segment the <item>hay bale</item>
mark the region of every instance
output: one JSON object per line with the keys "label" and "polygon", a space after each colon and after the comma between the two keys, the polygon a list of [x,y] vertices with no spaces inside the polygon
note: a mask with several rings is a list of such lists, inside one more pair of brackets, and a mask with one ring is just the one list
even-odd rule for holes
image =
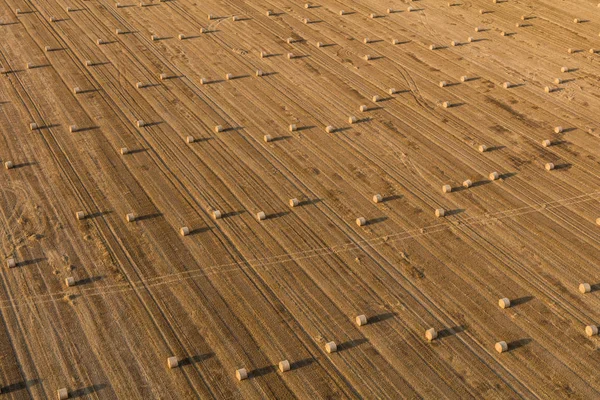
{"label": "hay bale", "polygon": [[179,40],[184,40],[186,39],[186,35],[184,34],[179,34],[178,37]]}
{"label": "hay bale", "polygon": [[348,122],[351,124],[355,124],[357,122],[357,118],[355,116],[351,116],[348,118]]}
{"label": "hay bale", "polygon": [[500,308],[505,309],[510,307],[511,305],[510,300],[507,298],[502,298],[498,300],[498,304]]}
{"label": "hay bale", "polygon": [[136,88],[140,89],[145,87],[146,85],[142,82],[137,82],[136,84]]}
{"label": "hay bale", "polygon": [[272,16],[273,14],[274,13],[270,10],[268,10],[265,12],[266,16]]}
{"label": "hay bale", "polygon": [[12,161],[7,161],[4,163],[5,169],[7,169],[8,170],[14,168],[14,165]]}
{"label": "hay bale", "polygon": [[562,73],[566,73],[570,71],[571,70],[567,67],[563,67],[565,66],[561,67],[561,71]]}
{"label": "hay bale", "polygon": [[368,44],[370,43],[370,39],[368,38],[364,38],[363,41],[364,44]]}
{"label": "hay bale", "polygon": [[442,192],[444,193],[448,193],[452,192],[452,187],[449,185],[447,184],[442,186]]}
{"label": "hay bale", "polygon": [[470,188],[473,184],[474,183],[470,180],[468,179],[464,181],[463,182],[463,187],[468,188]]}
{"label": "hay bale", "polygon": [[240,381],[244,380],[248,378],[248,374],[246,369],[245,368],[241,368],[241,369],[236,370],[236,378]]}
{"label": "hay bale", "polygon": [[495,344],[495,349],[498,353],[502,353],[508,351],[508,346],[506,342],[504,341],[500,341]]}
{"label": "hay bale", "polygon": [[372,97],[372,101],[375,102],[375,103],[380,101],[381,99],[379,95],[376,95]]}
{"label": "hay bale", "polygon": [[292,132],[297,131],[297,126],[294,124],[290,124],[289,127],[289,131]]}
{"label": "hay bale", "polygon": [[16,267],[16,260],[13,258],[8,258],[6,262],[8,268],[12,268]]}
{"label": "hay bale", "polygon": [[495,180],[499,179],[499,173],[494,171],[489,174],[489,178],[491,181],[495,181]]}
{"label": "hay bale", "polygon": [[60,400],[65,400],[69,398],[69,394],[66,388],[61,388],[57,390],[57,399]]}
{"label": "hay bale", "polygon": [[435,210],[435,216],[439,218],[445,216],[445,210],[441,208]]}
{"label": "hay bale", "polygon": [[187,136],[186,138],[186,142],[189,144],[193,143],[195,142],[195,138],[192,136]]}
{"label": "hay bale", "polygon": [[560,78],[555,78],[554,81],[554,83],[558,85],[558,84],[562,84],[563,82],[564,81]]}
{"label": "hay bale", "polygon": [[513,86],[512,85],[510,82],[504,82],[503,85],[504,88],[507,89]]}
{"label": "hay bale", "polygon": [[554,132],[558,134],[563,132],[564,129],[562,128],[564,127],[558,126],[554,128]]}
{"label": "hay bale", "polygon": [[333,342],[330,342],[326,343],[325,348],[328,354],[329,353],[333,353],[337,351],[337,347],[336,343],[332,341]]}
{"label": "hay bale", "polygon": [[167,358],[167,365],[169,369],[172,369],[178,367],[178,359],[176,356],[172,356]]}
{"label": "hay bale", "polygon": [[547,85],[544,89],[545,93],[550,93],[554,91],[554,88],[552,88],[548,86]]}
{"label": "hay bale", "polygon": [[259,69],[255,71],[257,72],[255,73],[257,77],[262,77],[264,74],[262,70]]}
{"label": "hay bale", "polygon": [[346,15],[346,12],[344,10],[340,10],[339,13],[339,15],[344,16],[342,15]]}
{"label": "hay bale", "polygon": [[82,220],[84,219],[86,215],[84,211],[77,211],[75,215],[76,215],[76,219],[78,220]]}
{"label": "hay bale", "polygon": [[429,47],[430,50],[436,50],[437,48],[438,47],[434,44],[431,44]]}
{"label": "hay bale", "polygon": [[371,55],[366,55],[362,58],[365,58],[363,59],[367,61],[371,60],[372,56],[371,58]]}
{"label": "hay bale", "polygon": [[106,43],[103,39],[97,39],[96,41],[97,45],[102,45]]}
{"label": "hay bale", "polygon": [[363,326],[367,324],[368,322],[367,317],[364,315],[358,315],[357,317],[356,315],[355,321],[358,326]]}
{"label": "hay bale", "polygon": [[288,53],[287,56],[288,59],[290,60],[296,57],[294,55],[293,53]]}
{"label": "hay bale", "polygon": [[573,22],[576,24],[580,23],[582,21],[578,18],[575,18]]}
{"label": "hay bale", "polygon": [[448,101],[444,101],[442,104],[443,108],[449,108],[453,105]]}
{"label": "hay bale", "polygon": [[72,125],[69,127],[69,131],[72,133],[77,132],[79,129],[77,125]]}
{"label": "hay bale", "polygon": [[442,88],[447,86],[447,82],[445,81],[440,81],[439,84],[440,88],[441,86]]}
{"label": "hay bale", "polygon": [[598,335],[598,327],[595,325],[588,325],[587,327],[586,325],[585,332],[588,337]]}
{"label": "hay bale", "polygon": [[144,120],[138,120],[137,119],[136,124],[138,128],[146,126],[146,124]]}
{"label": "hay bale", "polygon": [[393,95],[397,93],[397,89],[393,88],[389,88],[391,89],[388,89],[388,94]]}
{"label": "hay bale", "polygon": [[434,329],[436,328],[430,328],[425,331],[425,336],[427,340],[428,341],[430,342],[434,340],[438,337],[438,332]]}
{"label": "hay bale", "polygon": [[297,198],[293,198],[289,200],[289,206],[292,208],[297,207],[299,204],[299,200]]}
{"label": "hay bale", "polygon": [[378,194],[375,194],[372,199],[373,202],[376,203],[380,203],[384,200],[383,199],[382,195]]}
{"label": "hay bale", "polygon": [[316,46],[319,48],[323,47],[323,43],[322,42],[318,42],[317,41]]}
{"label": "hay bale", "polygon": [[588,283],[581,283],[578,288],[580,293],[584,294],[592,292],[591,291],[591,285]]}
{"label": "hay bale", "polygon": [[475,27],[475,32],[481,32],[485,29],[484,28],[480,27]]}
{"label": "hay bale", "polygon": [[180,235],[182,236],[186,236],[190,234],[190,230],[189,227],[185,226],[180,228]]}
{"label": "hay bale", "polygon": [[282,372],[286,372],[290,370],[290,364],[288,360],[282,360],[284,361],[280,361],[278,365],[280,371]]}
{"label": "hay bale", "polygon": [[71,287],[75,286],[75,279],[72,277],[67,277],[65,280],[65,284],[67,287]]}
{"label": "hay bale", "polygon": [[392,39],[391,42],[392,45],[398,45],[400,43],[398,39]]}
{"label": "hay bale", "polygon": [[366,225],[366,219],[364,217],[360,217],[356,219],[356,223],[358,226],[362,226]]}
{"label": "hay bale", "polygon": [[550,140],[546,139],[541,142],[543,147],[550,147],[551,145],[552,144]]}
{"label": "hay bale", "polygon": [[555,167],[556,166],[552,163],[546,163],[545,165],[545,169],[548,171],[550,171],[554,169]]}
{"label": "hay bale", "polygon": [[326,127],[325,130],[327,133],[331,133],[335,132],[336,128],[330,125]]}
{"label": "hay bale", "polygon": [[227,80],[231,80],[233,79],[233,75],[231,73],[227,73],[225,76],[226,81]]}
{"label": "hay bale", "polygon": [[216,133],[219,133],[223,131],[223,127],[220,125],[216,125],[214,129]]}
{"label": "hay bale", "polygon": [[596,224],[600,226],[600,218],[597,218],[596,220]]}
{"label": "hay bale", "polygon": [[365,112],[368,111],[368,107],[365,105],[361,105],[359,108],[359,109],[361,112]]}
{"label": "hay bale", "polygon": [[37,123],[30,123],[30,130],[32,131],[38,129],[39,127]]}
{"label": "hay bale", "polygon": [[123,30],[118,28],[115,30],[115,33],[118,35],[124,34]]}
{"label": "hay bale", "polygon": [[126,221],[128,222],[132,222],[136,220],[136,217],[134,213],[128,213],[126,216]]}
{"label": "hay bale", "polygon": [[261,211],[256,214],[256,219],[259,221],[265,220],[266,219],[266,215],[265,212]]}
{"label": "hay bale", "polygon": [[92,66],[94,65],[92,61],[90,60],[85,60],[85,66]]}
{"label": "hay bale", "polygon": [[124,147],[120,149],[120,151],[121,155],[125,155],[129,154],[129,149],[126,147]]}
{"label": "hay bale", "polygon": [[214,210],[212,213],[213,219],[218,220],[216,219],[220,219],[222,216],[221,212],[218,210]]}
{"label": "hay bale", "polygon": [[74,94],[78,94],[82,92],[82,90],[78,87],[77,87],[73,88],[73,90]]}
{"label": "hay bale", "polygon": [[272,136],[268,134],[266,135],[264,135],[263,138],[264,142],[268,142],[267,143],[272,141]]}
{"label": "hay bale", "polygon": [[478,150],[478,151],[482,153],[487,151],[487,146],[482,144],[483,145],[479,145]]}
{"label": "hay bale", "polygon": [[460,42],[453,40],[452,42],[451,40],[451,45],[452,47],[456,47],[456,46],[460,45]]}
{"label": "hay bale", "polygon": [[474,42],[476,40],[472,37],[468,37],[467,41],[470,43]]}

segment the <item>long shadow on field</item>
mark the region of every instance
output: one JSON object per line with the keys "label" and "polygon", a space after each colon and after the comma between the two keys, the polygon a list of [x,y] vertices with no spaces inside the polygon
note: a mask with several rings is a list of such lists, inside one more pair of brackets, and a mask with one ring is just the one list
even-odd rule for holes
{"label": "long shadow on field", "polygon": [[30,162],[26,162],[17,164],[12,168],[21,168],[30,166],[34,166],[38,164],[36,161],[32,161]]}
{"label": "long shadow on field", "polygon": [[368,225],[371,225],[376,224],[382,222],[383,222],[389,218],[384,216],[382,217],[376,218],[368,220]]}
{"label": "long shadow on field", "polygon": [[393,201],[394,200],[402,199],[403,197],[402,195],[398,195],[397,194],[393,195],[387,196],[383,198],[383,202]]}
{"label": "long shadow on field", "polygon": [[309,199],[305,201],[301,201],[299,204],[299,206],[306,205],[314,205],[319,203],[323,201],[322,199],[318,198],[314,199]]}
{"label": "long shadow on field", "polygon": [[521,339],[508,343],[508,349],[509,351],[513,351],[528,344],[533,340],[529,338],[523,338],[525,339]]}
{"label": "long shadow on field", "polygon": [[307,366],[311,364],[315,361],[313,358],[308,358],[304,359],[291,363],[290,368],[291,369],[299,369]]}
{"label": "long shadow on field", "polygon": [[41,383],[41,379],[33,379],[12,384],[2,387],[0,385],[0,393],[5,394],[7,394],[16,391],[25,389],[37,384]]}
{"label": "long shadow on field", "polygon": [[214,357],[215,354],[211,352],[212,353],[201,354],[203,355],[197,355],[185,358],[181,360],[180,360],[179,364],[182,366],[196,364]]}
{"label": "long shadow on field", "polygon": [[275,219],[281,217],[282,217],[289,214],[291,212],[287,211],[282,211],[284,212],[281,212],[270,214],[267,216],[267,219]]}
{"label": "long shadow on field", "polygon": [[343,351],[348,350],[368,342],[368,339],[364,338],[360,338],[360,339],[351,340],[340,344],[337,346],[338,351]]}
{"label": "long shadow on field", "polygon": [[91,394],[99,391],[107,387],[107,384],[96,384],[83,388],[79,389],[69,392],[69,397],[72,398],[76,398],[91,395]]}
{"label": "long shadow on field", "polygon": [[554,170],[567,170],[571,168],[572,166],[572,164],[568,163],[564,163],[556,165],[555,166]]}
{"label": "long shadow on field", "polygon": [[17,263],[17,267],[22,267],[39,263],[47,260],[47,258],[43,257],[42,258],[38,258],[27,260]]}
{"label": "long shadow on field", "polygon": [[213,229],[210,227],[203,227],[201,228],[197,228],[190,231],[189,236],[190,236],[206,232],[210,231]]}
{"label": "long shadow on field", "polygon": [[511,172],[500,175],[501,180],[502,179],[505,180],[512,177],[517,175],[517,173],[515,172]]}
{"label": "long shadow on field", "polygon": [[79,285],[91,284],[91,283],[99,281],[105,278],[103,277],[105,276],[93,276],[95,277],[91,277],[83,279],[82,279],[76,282]]}
{"label": "long shadow on field", "polygon": [[591,289],[590,292],[592,292],[599,291],[600,289],[600,283],[596,284],[590,285]]}
{"label": "long shadow on field", "polygon": [[510,301],[511,305],[512,306],[516,306],[524,304],[534,299],[534,297],[532,296],[525,296],[520,298],[514,299]]}
{"label": "long shadow on field", "polygon": [[503,145],[496,145],[498,146],[493,146],[488,148],[487,151],[488,152],[501,150],[507,147]]}
{"label": "long shadow on field", "polygon": [[246,212],[243,210],[239,211],[234,211],[222,214],[222,218],[226,218],[238,216]]}
{"label": "long shadow on field", "polygon": [[368,321],[370,325],[371,324],[374,323],[378,323],[395,317],[397,314],[393,312],[387,312],[389,313],[384,313],[369,317]]}
{"label": "long shadow on field", "polygon": [[447,337],[453,336],[464,331],[465,329],[466,328],[462,325],[444,329],[438,332],[438,338],[441,339]]}
{"label": "long shadow on field", "polygon": [[154,214],[149,214],[141,216],[140,216],[136,219],[139,220],[139,221],[152,219],[160,217],[164,214],[160,213],[152,213]]}
{"label": "long shadow on field", "polygon": [[110,211],[101,211],[89,214],[88,217],[89,218],[95,218],[100,217],[111,214],[114,212],[112,211],[108,210]]}
{"label": "long shadow on field", "polygon": [[449,216],[455,215],[465,212],[463,211],[467,211],[464,209],[454,209],[446,212],[446,215]]}
{"label": "long shadow on field", "polygon": [[258,368],[250,372],[249,375],[251,378],[255,378],[259,377],[275,372],[278,368],[274,365],[269,365],[271,366],[267,366],[259,368]]}

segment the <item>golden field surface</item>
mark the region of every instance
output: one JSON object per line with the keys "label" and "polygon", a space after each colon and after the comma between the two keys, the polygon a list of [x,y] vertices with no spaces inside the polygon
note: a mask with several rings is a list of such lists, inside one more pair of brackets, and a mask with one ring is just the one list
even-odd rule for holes
{"label": "golden field surface", "polygon": [[[322,1],[312,3],[284,0],[172,0],[152,3],[68,0],[5,0],[0,3],[0,240],[0,399],[86,398],[95,399],[331,399],[335,398],[526,399],[599,398],[600,240],[600,7],[589,0]],[[362,314],[368,323],[356,324]]]}

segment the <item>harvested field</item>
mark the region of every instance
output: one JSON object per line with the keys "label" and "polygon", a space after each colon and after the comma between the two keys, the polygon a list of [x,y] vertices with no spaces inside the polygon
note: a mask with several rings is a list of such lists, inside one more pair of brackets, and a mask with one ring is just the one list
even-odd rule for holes
{"label": "harvested field", "polygon": [[600,6],[584,0],[359,1],[325,0],[309,4],[284,0],[171,0],[144,2],[4,0],[0,5],[0,234],[3,260],[0,274],[0,398],[190,399],[337,398],[428,398],[432,399],[599,398],[600,231]]}

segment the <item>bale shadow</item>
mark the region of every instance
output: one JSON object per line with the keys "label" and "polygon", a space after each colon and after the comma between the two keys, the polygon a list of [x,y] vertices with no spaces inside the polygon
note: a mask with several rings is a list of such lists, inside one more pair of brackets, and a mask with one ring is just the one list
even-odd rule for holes
{"label": "bale shadow", "polygon": [[22,381],[20,382],[11,384],[6,386],[0,387],[0,394],[6,394],[21,390],[23,390],[35,385],[41,383],[41,379],[34,379],[32,380]]}
{"label": "bale shadow", "polygon": [[261,367],[249,372],[249,378],[257,378],[277,371],[277,366],[273,365],[268,365],[270,366]]}
{"label": "bale shadow", "polygon": [[534,297],[532,296],[525,296],[523,297],[518,298],[511,300],[510,299],[511,305],[511,307],[521,305],[526,303],[534,299]]}
{"label": "bale shadow", "polygon": [[153,219],[163,216],[163,214],[161,213],[152,213],[154,214],[149,214],[137,217],[136,220],[137,221],[141,221]]}
{"label": "bale shadow", "polygon": [[179,361],[179,365],[181,366],[192,365],[209,359],[215,356],[215,353],[210,352],[205,354],[188,357],[184,358]]}
{"label": "bale shadow", "polygon": [[457,215],[466,211],[465,209],[454,209],[446,212],[446,215],[449,216]]}
{"label": "bale shadow", "polygon": [[384,313],[369,317],[368,319],[368,323],[371,324],[375,324],[392,318],[396,317],[397,313],[393,312],[387,312],[389,313]]}
{"label": "bale shadow", "polygon": [[338,345],[337,346],[337,351],[340,352],[354,348],[359,346],[365,343],[369,342],[369,340],[365,338],[359,338],[361,339],[356,339],[345,342]]}
{"label": "bale shadow", "polygon": [[290,365],[290,369],[299,369],[310,365],[316,361],[312,358],[307,358],[291,363]]}
{"label": "bale shadow", "polygon": [[193,229],[189,232],[188,236],[191,236],[207,232],[212,230],[212,228],[210,227],[204,227],[200,228]]}
{"label": "bale shadow", "polygon": [[241,215],[242,214],[246,212],[243,210],[240,211],[233,211],[226,213],[222,214],[221,218],[229,218]]}
{"label": "bale shadow", "polygon": [[34,161],[30,161],[32,162],[25,162],[17,164],[16,164],[12,167],[16,169],[19,168],[23,168],[25,167],[38,165],[38,162]]}
{"label": "bale shadow", "polygon": [[274,219],[282,217],[289,214],[291,212],[287,211],[281,211],[283,212],[279,212],[267,215],[266,219]]}
{"label": "bale shadow", "polygon": [[453,336],[466,330],[464,325],[458,325],[460,326],[456,326],[449,328],[443,329],[438,332],[438,338],[440,339]]}
{"label": "bale shadow", "polygon": [[38,258],[27,260],[26,260],[16,263],[16,267],[24,267],[30,265],[36,264],[47,260],[47,258],[43,257],[39,258]]}
{"label": "bale shadow", "polygon": [[104,279],[104,276],[93,276],[95,277],[90,277],[79,280],[75,283],[78,285],[84,285],[93,283]]}
{"label": "bale shadow", "polygon": [[383,202],[385,202],[402,199],[405,196],[395,194],[394,195],[386,196],[383,198]]}
{"label": "bale shadow", "polygon": [[567,170],[571,168],[572,168],[573,165],[570,163],[564,163],[556,165],[555,166],[554,170]]}
{"label": "bale shadow", "polygon": [[107,384],[96,384],[80,389],[75,390],[69,392],[69,398],[75,398],[87,396],[91,395],[107,387]]}
{"label": "bale shadow", "polygon": [[496,146],[488,147],[487,152],[498,151],[506,148],[506,146],[502,145],[498,145]]}
{"label": "bale shadow", "polygon": [[531,338],[523,338],[525,339],[521,339],[508,343],[508,352],[513,351],[518,349],[528,344],[533,341],[532,340]]}
{"label": "bale shadow", "polygon": [[372,225],[386,221],[389,218],[385,216],[381,217],[380,217],[368,220],[367,223],[367,225]]}

